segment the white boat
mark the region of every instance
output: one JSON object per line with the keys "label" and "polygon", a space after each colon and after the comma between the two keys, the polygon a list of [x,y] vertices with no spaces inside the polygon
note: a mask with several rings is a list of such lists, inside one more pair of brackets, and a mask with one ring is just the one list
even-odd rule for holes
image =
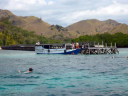
{"label": "white boat", "polygon": [[81,50],[81,48],[74,49],[72,45],[73,44],[36,44],[35,47],[35,52],[38,54],[78,54]]}

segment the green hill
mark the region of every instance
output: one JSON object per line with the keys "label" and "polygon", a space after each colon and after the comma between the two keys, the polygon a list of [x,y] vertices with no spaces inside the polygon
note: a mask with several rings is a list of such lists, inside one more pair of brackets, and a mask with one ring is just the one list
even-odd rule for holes
{"label": "green hill", "polygon": [[68,30],[64,28],[58,29],[60,30],[56,29],[60,26],[58,25],[51,25],[45,22],[39,18],[32,16],[25,17],[19,16],[14,15],[14,14],[7,10],[1,10],[0,8],[0,18],[5,17],[9,18],[9,21],[13,24],[11,25],[17,26],[23,29],[30,31],[34,31],[35,33],[35,34],[39,35],[43,35],[45,37],[55,39],[59,39],[60,41],[60,39],[64,40],[65,37],[65,39],[67,38],[71,38],[73,37],[71,33],[70,35],[71,32],[68,32]]}
{"label": "green hill", "polygon": [[40,35],[40,36],[35,34],[33,31],[28,31],[16,26],[12,25],[12,23],[7,19],[9,18],[1,18],[0,21],[0,46],[5,45],[10,45],[25,44],[34,44],[38,41],[40,41],[42,43],[55,43],[60,41],[51,40],[44,37]]}
{"label": "green hill", "polygon": [[78,32],[78,36],[87,35],[104,34],[103,33],[107,32],[112,34],[115,33],[120,32],[124,33],[128,33],[128,29],[127,31],[128,25],[119,23],[113,20],[109,20],[111,19],[104,21],[100,21],[95,19],[91,19],[89,20],[84,20],[73,24],[67,27],[68,30],[71,30],[76,32],[77,34]]}
{"label": "green hill", "polygon": [[83,20],[75,23],[66,27],[65,28],[59,25],[51,25],[43,21],[42,19],[32,16],[25,17],[21,16],[17,16],[10,12],[11,11],[5,10],[1,10],[0,8],[0,18],[5,17],[9,18],[9,22],[10,21],[12,25],[19,27],[25,30],[32,31],[36,34],[44,37],[57,40],[62,40],[60,41],[76,38],[80,36],[87,35],[89,35],[102,34],[107,32],[111,34],[112,34],[120,32],[127,34],[128,34],[128,25],[119,23],[113,20],[100,21],[95,19]]}

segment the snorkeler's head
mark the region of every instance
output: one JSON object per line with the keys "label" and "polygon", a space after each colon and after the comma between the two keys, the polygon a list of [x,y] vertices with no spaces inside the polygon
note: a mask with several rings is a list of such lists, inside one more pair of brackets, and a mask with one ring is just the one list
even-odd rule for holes
{"label": "snorkeler's head", "polygon": [[29,71],[33,71],[32,66],[31,68],[30,66]]}

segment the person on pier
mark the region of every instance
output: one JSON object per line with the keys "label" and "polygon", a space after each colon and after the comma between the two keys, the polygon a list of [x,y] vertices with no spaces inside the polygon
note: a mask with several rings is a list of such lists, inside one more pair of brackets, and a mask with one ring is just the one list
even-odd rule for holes
{"label": "person on pier", "polygon": [[79,43],[77,41],[76,43],[76,49],[80,48],[79,47]]}

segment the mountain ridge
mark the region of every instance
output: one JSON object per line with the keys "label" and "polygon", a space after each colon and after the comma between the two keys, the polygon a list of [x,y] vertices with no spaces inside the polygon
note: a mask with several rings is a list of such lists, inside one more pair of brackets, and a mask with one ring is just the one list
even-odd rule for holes
{"label": "mountain ridge", "polygon": [[87,20],[83,20],[75,23],[67,27],[68,30],[72,30],[78,32],[78,33],[82,33],[87,35],[91,35],[100,34],[107,32],[110,33],[108,32],[114,33],[110,30],[112,30],[116,27],[120,25],[122,25],[122,24],[117,22],[114,20],[109,19],[104,21],[100,21],[95,19],[91,19]]}
{"label": "mountain ridge", "polygon": [[113,34],[118,32],[122,32],[123,33],[128,34],[128,25],[126,24],[122,24],[117,22],[117,21],[110,19],[103,21],[102,21],[95,19],[89,19],[80,21],[70,25],[66,27],[63,27],[59,25],[53,25],[49,24],[46,22],[37,17],[33,16],[17,16],[8,10],[4,10],[0,9],[0,18],[5,17],[9,18],[9,21],[14,25],[22,28],[26,30],[35,32],[35,34],[39,35],[43,35],[45,37],[53,39],[57,39],[62,40],[70,38],[76,38],[83,35],[90,35],[101,34],[107,32]]}

